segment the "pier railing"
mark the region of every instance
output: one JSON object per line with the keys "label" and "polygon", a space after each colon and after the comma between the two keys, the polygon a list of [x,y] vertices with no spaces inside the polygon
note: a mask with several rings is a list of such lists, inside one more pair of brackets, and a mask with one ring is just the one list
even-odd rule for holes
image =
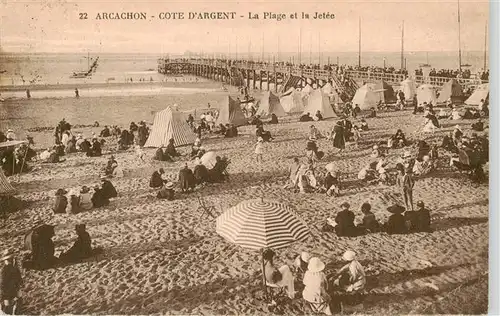
{"label": "pier railing", "polygon": [[[223,60],[201,59],[161,60],[160,58],[159,63],[167,64],[168,63],[187,63],[197,65],[202,65],[225,68],[234,67],[241,69],[252,70],[258,72],[262,71],[287,73],[296,76],[323,79],[330,79],[341,75],[335,70],[312,69],[301,67],[297,65],[288,65],[268,63],[257,63],[245,61],[233,60],[227,61]],[[342,73],[347,77],[358,81],[372,82],[382,80],[394,85],[398,85],[404,80],[409,77],[413,79],[418,84],[429,84],[436,87],[440,87],[453,78],[446,77],[430,76],[426,77],[417,75],[409,75],[394,73],[375,72],[369,71],[345,70]],[[475,87],[483,83],[487,83],[489,81],[472,78],[467,79],[463,78],[454,78],[464,87]]]}

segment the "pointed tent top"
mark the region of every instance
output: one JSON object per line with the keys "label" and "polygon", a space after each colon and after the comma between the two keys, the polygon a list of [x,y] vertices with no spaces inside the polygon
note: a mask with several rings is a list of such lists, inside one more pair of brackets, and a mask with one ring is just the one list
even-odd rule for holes
{"label": "pointed tent top", "polygon": [[309,96],[307,105],[303,112],[304,114],[309,113],[313,116],[319,110],[323,117],[324,118],[338,117],[337,116],[332,107],[329,100],[328,96],[320,89],[315,89]]}
{"label": "pointed tent top", "polygon": [[152,130],[145,144],[145,147],[160,147],[168,142],[172,137],[174,140],[175,146],[181,146],[193,144],[196,138],[196,136],[191,130],[184,117],[184,113],[173,110],[169,105],[165,109],[155,114]]}
{"label": "pointed tent top", "polygon": [[219,108],[219,115],[216,122],[216,125],[223,124],[234,124],[235,126],[239,126],[246,125],[247,121],[241,109],[240,104],[238,100],[234,100],[231,96],[228,95],[226,100]]}
{"label": "pointed tent top", "polygon": [[266,91],[258,102],[258,109],[256,114],[261,116],[263,118],[270,116],[271,114],[275,114],[277,116],[284,116],[286,115],[285,111],[281,105],[279,97],[275,95],[270,91]]}

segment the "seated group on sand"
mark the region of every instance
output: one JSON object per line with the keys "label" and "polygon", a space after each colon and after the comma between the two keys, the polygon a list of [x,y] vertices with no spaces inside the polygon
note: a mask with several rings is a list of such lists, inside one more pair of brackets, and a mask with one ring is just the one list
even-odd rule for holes
{"label": "seated group on sand", "polygon": [[116,189],[107,177],[103,176],[101,179],[101,185],[96,185],[91,192],[91,189],[84,185],[79,192],[71,191],[69,192],[63,189],[58,189],[55,194],[53,210],[55,214],[77,214],[81,212],[109,205],[111,199],[118,196]]}
{"label": "seated group on sand", "polygon": [[[319,257],[312,257],[308,252],[302,252],[291,265],[283,265],[278,268],[274,265],[275,252],[268,248],[263,251],[262,257],[263,265],[263,272],[267,288],[283,288],[290,299],[295,299],[301,297],[305,300],[313,312],[329,315],[340,311],[339,305],[345,300],[345,296],[361,295],[364,291],[366,283],[366,275],[363,267],[356,259],[357,254],[353,250],[348,250],[343,254],[342,259],[344,265],[339,269],[330,273],[325,272],[326,265]],[[302,278],[301,287],[303,293],[297,293],[295,289],[296,278]],[[273,299],[270,305],[275,305],[278,303]]]}
{"label": "seated group on sand", "polygon": [[431,220],[430,211],[425,207],[423,201],[417,203],[417,210],[405,210],[405,208],[397,204],[390,206],[386,210],[393,214],[389,217],[386,223],[382,224],[378,222],[375,216],[371,211],[371,205],[368,203],[363,203],[360,212],[364,215],[361,221],[357,226],[355,223],[355,214],[350,209],[349,203],[345,202],[341,204],[341,211],[336,214],[335,219],[328,219],[323,228],[325,232],[335,232],[338,237],[354,237],[369,233],[384,232],[391,234],[403,234],[415,232],[431,232]]}
{"label": "seated group on sand", "polygon": [[90,236],[86,230],[85,224],[76,224],[75,229],[77,237],[73,245],[67,250],[63,252],[57,258],[55,255],[55,246],[52,237],[55,235],[54,226],[50,225],[42,224],[33,228],[25,237],[24,241],[26,248],[31,252],[23,259],[23,267],[30,269],[47,269],[55,266],[61,263],[77,263],[101,252],[101,248],[92,249]]}

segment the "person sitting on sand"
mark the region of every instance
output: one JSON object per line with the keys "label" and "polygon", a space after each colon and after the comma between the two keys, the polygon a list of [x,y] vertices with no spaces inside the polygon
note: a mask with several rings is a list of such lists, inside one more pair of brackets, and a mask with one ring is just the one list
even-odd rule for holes
{"label": "person sitting on sand", "polygon": [[190,153],[191,158],[193,158],[198,157],[200,149],[202,144],[201,145],[201,140],[198,138],[197,138],[194,143],[192,147],[191,154]]}
{"label": "person sitting on sand", "polygon": [[111,135],[111,133],[109,127],[106,125],[103,130],[102,129],[99,136],[102,137],[110,137]]}
{"label": "person sitting on sand", "polygon": [[324,272],[325,265],[318,257],[314,257],[309,260],[306,272],[304,274],[303,283],[305,287],[302,293],[304,300],[310,304],[312,309],[316,313],[320,313],[328,315],[332,315],[330,304],[332,303],[332,299],[329,294],[328,280]]}
{"label": "person sitting on sand", "polygon": [[233,137],[237,137],[239,134],[237,126],[233,124],[230,124],[229,128],[231,132],[232,136]]}
{"label": "person sitting on sand", "polygon": [[372,233],[379,232],[381,228],[380,224],[377,220],[375,216],[371,211],[371,204],[364,202],[361,207],[361,211],[363,215],[362,223],[361,223],[357,226],[358,228],[366,233]]}
{"label": "person sitting on sand", "polygon": [[173,162],[174,161],[170,155],[166,152],[165,145],[161,145],[156,151],[154,156],[153,159],[159,161],[169,162]]}
{"label": "person sitting on sand", "polygon": [[163,168],[161,168],[157,171],[154,171],[150,179],[149,186],[152,188],[159,188],[163,187],[165,181],[162,177],[162,175],[166,173],[165,172]]}
{"label": "person sitting on sand", "polygon": [[93,254],[91,243],[91,239],[90,236],[86,230],[85,224],[75,224],[75,229],[77,236],[76,240],[72,246],[68,251],[62,253],[59,257],[60,260],[64,262],[74,263],[78,263],[87,258],[91,257]]}
{"label": "person sitting on sand", "polygon": [[90,192],[90,190],[87,186],[83,186],[80,191],[79,199],[79,203],[78,205],[81,210],[91,210],[93,206],[92,201],[92,196]]}
{"label": "person sitting on sand", "polygon": [[335,230],[336,235],[340,237],[354,237],[358,235],[358,230],[354,223],[355,216],[353,212],[349,210],[350,206],[347,202],[341,203],[341,211],[336,215],[335,220],[336,225]]}
{"label": "person sitting on sand", "polygon": [[294,265],[301,273],[305,273],[307,271],[310,258],[311,258],[311,255],[307,252],[302,252],[301,254],[296,257],[294,261]]}
{"label": "person sitting on sand", "polygon": [[219,128],[213,133],[221,135],[225,135],[227,130],[223,123],[219,124]]}
{"label": "person sitting on sand", "polygon": [[66,196],[64,196],[68,193],[66,190],[62,189],[58,189],[55,194],[55,200],[53,210],[55,214],[62,214],[66,213],[66,209],[68,204],[68,200]]}
{"label": "person sitting on sand", "polygon": [[109,181],[107,176],[102,176],[100,177],[101,181],[101,188],[103,196],[108,199],[114,198],[118,196],[116,189],[110,181]]}
{"label": "person sitting on sand", "polygon": [[169,143],[166,148],[165,153],[169,155],[171,158],[181,156],[180,153],[177,152],[174,144],[174,140],[172,137],[170,140],[169,138]]}
{"label": "person sitting on sand", "polygon": [[366,284],[366,275],[362,266],[356,259],[356,252],[348,250],[343,254],[342,259],[348,263],[345,265],[337,272],[334,284],[342,289],[346,292],[358,292],[363,290]]}
{"label": "person sitting on sand", "polygon": [[387,208],[386,210],[393,214],[388,218],[388,221],[384,225],[384,230],[389,234],[403,234],[407,233],[405,217],[401,214],[405,212],[405,208],[397,204],[395,204]]}
{"label": "person sitting on sand", "polygon": [[124,131],[121,131],[120,137],[118,141],[118,150],[127,150],[132,143],[133,145],[133,141],[134,140],[130,141],[131,136],[133,139],[133,134],[130,133],[126,130],[122,130]]}
{"label": "person sitting on sand", "polygon": [[59,157],[61,157],[65,155],[65,146],[60,142],[57,142],[53,148],[56,153]]}
{"label": "person sitting on sand", "polygon": [[362,131],[367,131],[368,129],[368,122],[367,124],[365,119],[361,119],[361,123],[360,128]]}
{"label": "person sitting on sand", "polygon": [[192,114],[189,114],[187,119],[186,121],[192,129],[194,122],[194,118]]}
{"label": "person sitting on sand", "polygon": [[378,178],[376,177],[377,172],[375,168],[376,168],[377,162],[375,161],[376,162],[371,162],[359,171],[358,176],[357,176],[359,180],[362,180],[370,184],[371,183]]}
{"label": "person sitting on sand", "polygon": [[138,133],[138,143],[140,147],[143,147],[146,142],[148,137],[149,137],[149,132],[147,127],[146,126],[145,122],[141,121],[137,131]]}
{"label": "person sitting on sand", "polygon": [[197,158],[196,163],[196,165],[193,172],[196,183],[198,185],[202,184],[209,181],[209,172],[205,165],[204,166],[201,160],[202,159]]}
{"label": "person sitting on sand", "polygon": [[261,126],[259,125],[263,125],[263,123],[261,119],[260,120],[260,115],[256,115],[252,120],[250,123],[252,124],[250,125],[256,125],[256,127]]}
{"label": "person sitting on sand", "polygon": [[392,146],[388,146],[388,147],[393,148],[402,148],[406,146],[408,144],[404,133],[399,128],[393,136],[391,136],[392,142]]}
{"label": "person sitting on sand", "polygon": [[266,280],[266,284],[271,284],[286,288],[287,293],[289,298],[292,299],[295,297],[294,278],[289,266],[285,264],[278,269],[274,266],[273,260],[274,261],[275,252],[267,247],[263,252],[262,256],[264,268],[263,272]]}
{"label": "person sitting on sand", "polygon": [[322,121],[323,119],[323,117],[320,111],[321,110],[317,110],[317,111],[314,118],[315,121]]}
{"label": "person sitting on sand", "polygon": [[109,205],[110,202],[108,198],[107,199],[102,189],[97,185],[94,188],[94,192],[91,199],[92,203],[94,208],[98,208]]}
{"label": "person sitting on sand", "polygon": [[484,124],[482,120],[481,121],[481,117],[477,122],[472,124],[471,126],[472,130],[477,131],[483,131],[484,129]]}
{"label": "person sitting on sand", "polygon": [[323,151],[319,151],[316,142],[316,138],[312,137],[309,137],[309,138],[306,145],[306,157],[314,161],[320,160],[324,157],[324,153]]}
{"label": "person sitting on sand", "polygon": [[278,116],[277,118],[276,114],[272,113],[271,116],[270,124],[278,124]]}
{"label": "person sitting on sand", "polygon": [[158,199],[165,199],[169,201],[171,201],[175,199],[175,195],[174,186],[173,182],[167,182],[164,187],[163,187],[158,191],[157,196]]}
{"label": "person sitting on sand", "polygon": [[323,136],[319,130],[314,126],[316,125],[311,125],[309,131],[309,138],[313,138],[318,139],[322,138]]}
{"label": "person sitting on sand", "polygon": [[189,168],[187,163],[186,162],[184,166],[179,172],[178,179],[182,194],[183,193],[189,193],[194,191],[196,184],[196,182],[192,170]]}
{"label": "person sitting on sand", "polygon": [[370,112],[367,116],[367,118],[375,118],[377,116],[375,107],[371,107],[370,110]]}
{"label": "person sitting on sand", "polygon": [[66,147],[68,142],[71,138],[70,132],[68,131],[66,131],[62,133],[62,135],[61,142],[64,147]]}
{"label": "person sitting on sand", "polygon": [[370,157],[373,158],[377,158],[381,157],[382,153],[381,154],[381,150],[380,150],[378,145],[374,145],[372,148],[372,151]]}
{"label": "person sitting on sand", "polygon": [[114,155],[111,155],[108,160],[106,167],[105,166],[104,171],[105,175],[109,175],[107,176],[113,175],[114,170],[118,167],[118,164],[116,160],[115,159]]}
{"label": "person sitting on sand", "polygon": [[216,156],[216,162],[213,168],[209,170],[209,176],[210,182],[215,183],[217,183],[224,182],[227,176],[226,169],[229,163],[228,159],[226,157],[222,158],[220,156]]}
{"label": "person sitting on sand", "polygon": [[326,192],[327,196],[339,196],[340,194],[340,186],[339,175],[336,171],[332,170],[330,170],[327,174],[324,181],[325,187]]}
{"label": "person sitting on sand", "polygon": [[263,141],[268,142],[274,139],[271,135],[270,131],[265,131],[263,127],[263,125],[258,125],[256,129],[256,134],[257,138],[260,137],[262,137]]}
{"label": "person sitting on sand", "polygon": [[284,187],[284,189],[291,188],[295,188],[297,185],[296,180],[297,182],[297,174],[301,165],[300,162],[299,158],[295,157],[294,156],[293,162],[290,166],[288,170],[289,174],[288,180]]}
{"label": "person sitting on sand", "polygon": [[72,214],[76,214],[80,213],[79,202],[79,197],[75,191],[71,189],[67,195],[68,200],[68,204],[66,209],[66,213],[71,215]]}
{"label": "person sitting on sand", "polygon": [[318,186],[317,180],[314,174],[314,168],[313,161],[309,161],[306,163],[302,163],[298,171],[295,182],[297,184],[300,193],[313,192],[317,189],[317,184]]}
{"label": "person sitting on sand", "polygon": [[83,152],[87,153],[91,149],[92,145],[87,139],[83,139],[83,136],[81,136],[82,138],[78,140],[77,141],[78,146],[80,151]]}
{"label": "person sitting on sand", "polygon": [[313,119],[308,111],[307,113],[302,115],[301,117],[300,115],[299,122],[308,122],[313,121]]}
{"label": "person sitting on sand", "polygon": [[102,155],[102,151],[101,144],[97,139],[98,138],[93,138],[92,141],[92,147],[88,150],[86,155],[89,157],[97,157]]}
{"label": "person sitting on sand", "polygon": [[427,174],[431,172],[433,170],[434,166],[432,162],[430,160],[430,156],[426,155],[420,160],[417,158],[413,167],[413,173],[418,176],[422,176]]}
{"label": "person sitting on sand", "polygon": [[461,116],[459,111],[458,108],[454,107],[451,112],[450,115],[449,119],[454,120],[458,120],[462,118],[462,116]]}

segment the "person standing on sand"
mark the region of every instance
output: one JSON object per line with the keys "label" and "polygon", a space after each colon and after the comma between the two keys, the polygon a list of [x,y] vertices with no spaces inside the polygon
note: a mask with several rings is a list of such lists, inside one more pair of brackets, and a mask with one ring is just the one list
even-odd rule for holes
{"label": "person standing on sand", "polygon": [[29,89],[26,90],[27,99],[31,99],[31,94]]}
{"label": "person standing on sand", "polygon": [[413,211],[413,193],[414,181],[411,174],[412,169],[408,168],[404,169],[405,168],[399,168],[399,173],[397,179],[397,185],[401,190],[403,195],[406,208],[407,211]]}
{"label": "person standing on sand", "polygon": [[79,91],[76,87],[75,89],[75,97],[78,98],[79,98]]}
{"label": "person standing on sand", "polygon": [[3,254],[2,261],[4,262],[4,266],[2,267],[0,279],[0,291],[2,311],[7,314],[13,314],[15,302],[19,296],[19,292],[22,282],[22,278],[20,270],[14,262],[14,256],[12,252],[6,249]]}
{"label": "person standing on sand", "polygon": [[344,129],[341,122],[342,121],[338,121],[334,127],[332,133],[331,139],[333,140],[333,146],[334,148],[338,148],[340,152],[345,149],[345,144]]}
{"label": "person standing on sand", "polygon": [[256,161],[258,162],[262,162],[263,158],[262,159],[264,149],[264,145],[263,138],[259,136],[257,140],[257,142],[255,146]]}

